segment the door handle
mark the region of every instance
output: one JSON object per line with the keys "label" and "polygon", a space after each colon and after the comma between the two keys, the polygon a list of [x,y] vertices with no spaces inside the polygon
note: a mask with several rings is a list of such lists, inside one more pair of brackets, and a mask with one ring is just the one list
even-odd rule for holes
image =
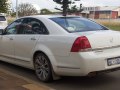
{"label": "door handle", "polygon": [[37,39],[33,37],[32,39],[31,37],[31,40],[35,40]]}
{"label": "door handle", "polygon": [[10,40],[13,40],[13,38],[10,38]]}

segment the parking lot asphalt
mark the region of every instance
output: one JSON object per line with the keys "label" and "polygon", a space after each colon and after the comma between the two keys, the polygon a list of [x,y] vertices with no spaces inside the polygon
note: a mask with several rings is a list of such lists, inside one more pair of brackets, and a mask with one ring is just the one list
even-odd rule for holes
{"label": "parking lot asphalt", "polygon": [[0,90],[51,90],[49,88],[41,85],[41,86],[34,83],[32,81],[26,80],[20,77],[10,73],[11,72],[7,72],[5,71],[0,69]]}
{"label": "parking lot asphalt", "polygon": [[[0,90],[120,90],[120,70],[113,72],[102,74],[99,75],[95,77],[90,78],[88,77],[63,77],[59,80],[56,80],[50,83],[44,83],[38,80],[38,78],[36,78],[35,72],[32,70],[21,67],[11,64],[0,61]],[[8,80],[9,83],[6,83],[4,80]],[[11,79],[10,81],[10,77],[14,77]],[[2,82],[4,81],[5,83]],[[18,83],[20,84],[16,84],[17,83]],[[15,86],[12,85],[14,85],[15,83]],[[10,86],[9,84],[10,82]]]}

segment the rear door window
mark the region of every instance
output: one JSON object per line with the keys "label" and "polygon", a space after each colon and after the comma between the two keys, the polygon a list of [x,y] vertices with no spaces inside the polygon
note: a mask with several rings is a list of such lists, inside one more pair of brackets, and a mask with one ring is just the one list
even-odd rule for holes
{"label": "rear door window", "polygon": [[21,34],[49,34],[49,33],[46,27],[40,20],[33,18],[25,18],[22,24],[21,28],[24,28],[20,30],[23,30],[22,33],[18,33]]}

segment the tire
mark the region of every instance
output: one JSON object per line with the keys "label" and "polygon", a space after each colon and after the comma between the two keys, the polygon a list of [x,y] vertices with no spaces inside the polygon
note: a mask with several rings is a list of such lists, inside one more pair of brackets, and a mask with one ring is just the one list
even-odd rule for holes
{"label": "tire", "polygon": [[34,66],[36,75],[40,81],[45,82],[49,82],[53,80],[52,73],[51,63],[50,62],[47,56],[43,53],[39,53],[35,55],[34,60]]}

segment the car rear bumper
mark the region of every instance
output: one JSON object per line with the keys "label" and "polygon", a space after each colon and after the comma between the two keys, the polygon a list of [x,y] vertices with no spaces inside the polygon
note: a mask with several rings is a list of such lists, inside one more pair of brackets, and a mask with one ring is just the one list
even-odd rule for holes
{"label": "car rear bumper", "polygon": [[108,66],[107,61],[108,58],[119,57],[120,55],[120,48],[113,48],[115,49],[111,48],[113,49],[99,50],[86,52],[74,53],[70,53],[69,57],[57,57],[57,59],[56,59],[58,64],[56,65],[56,69],[57,68],[55,72],[60,75],[71,76],[85,76],[92,72],[96,72],[109,71],[120,70],[118,69],[120,66],[120,64],[116,65]]}

